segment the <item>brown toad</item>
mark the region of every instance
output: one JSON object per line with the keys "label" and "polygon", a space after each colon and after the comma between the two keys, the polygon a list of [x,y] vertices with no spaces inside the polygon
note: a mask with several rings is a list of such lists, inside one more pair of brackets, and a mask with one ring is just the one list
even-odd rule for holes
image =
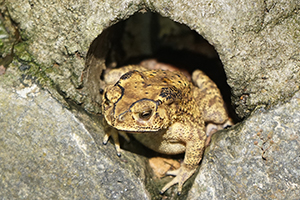
{"label": "brown toad", "polygon": [[[118,133],[128,139],[127,133],[131,133],[139,141],[149,148],[161,153],[168,154],[174,154],[185,153],[184,161],[179,169],[167,172],[167,174],[176,176],[174,179],[162,188],[161,193],[165,192],[171,186],[178,183],[178,193],[180,194],[183,183],[193,175],[202,157],[207,136],[231,123],[227,114],[222,97],[216,85],[200,70],[196,70],[193,74],[193,78],[196,87],[179,71],[174,72],[161,70],[148,70],[139,66],[128,66],[122,69],[124,72],[134,68],[139,70],[133,70],[123,74],[115,84],[107,86],[104,91],[102,107],[104,116],[107,123],[106,134],[104,138],[105,145],[111,135],[114,140],[118,155],[120,155],[120,147],[118,139]],[[116,69],[110,72],[106,78],[110,84],[115,81],[110,79],[110,73],[112,78],[120,70]],[[206,129],[205,124],[209,124]]]}

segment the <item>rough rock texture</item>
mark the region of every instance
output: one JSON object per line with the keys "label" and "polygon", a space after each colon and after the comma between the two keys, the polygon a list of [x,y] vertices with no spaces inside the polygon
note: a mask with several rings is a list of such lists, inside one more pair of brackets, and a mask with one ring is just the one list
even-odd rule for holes
{"label": "rough rock texture", "polygon": [[287,199],[299,199],[300,193],[300,132],[300,94],[299,92],[287,103],[276,107],[268,111],[263,108],[258,109],[244,122],[236,126],[233,130],[220,132],[214,135],[212,139],[212,143],[206,151],[205,157],[202,163],[197,177],[187,199]]}
{"label": "rough rock texture", "polygon": [[[56,86],[64,93],[67,98],[71,98],[80,103],[85,103],[85,107],[92,111],[99,111],[95,105],[90,105],[91,99],[90,90],[80,89],[85,87],[81,75],[84,69],[84,59],[93,40],[106,28],[127,18],[134,13],[142,9],[146,9],[156,12],[173,20],[185,24],[195,30],[209,41],[216,49],[223,63],[226,74],[233,93],[233,102],[236,107],[236,111],[240,117],[247,116],[258,104],[265,105],[274,104],[287,99],[291,97],[295,91],[299,90],[299,67],[300,53],[298,48],[300,40],[299,33],[300,27],[299,0],[284,2],[278,0],[268,1],[261,1],[257,0],[247,1],[218,0],[190,1],[181,0],[175,1],[143,1],[139,0],[113,1],[60,1],[56,0],[48,1],[25,1],[11,0],[5,2],[12,19],[19,24],[22,36],[28,45],[28,50],[47,77],[51,78]],[[107,59],[107,52],[99,61],[103,64]],[[109,51],[103,48],[98,51]],[[111,43],[107,42],[108,48]]]}
{"label": "rough rock texture", "polygon": [[245,116],[258,104],[267,104],[276,102],[285,99],[299,89],[299,83],[300,69],[299,58],[300,52],[298,46],[300,42],[299,32],[300,28],[300,17],[299,12],[300,2],[297,0],[287,2],[277,1],[244,1],[219,0],[215,1],[178,1],[168,4],[154,3],[152,4],[156,11],[177,21],[186,24],[206,38],[217,50],[224,65],[225,71],[234,96],[233,102],[237,107],[236,111],[241,117]]}
{"label": "rough rock texture", "polygon": [[77,89],[81,87],[81,74],[85,65],[85,58],[89,49],[91,42],[101,33],[103,29],[117,22],[117,19],[124,19],[128,17],[139,9],[136,2],[128,1],[116,1],[112,2],[106,1],[62,1],[58,0],[48,1],[23,1],[14,0],[5,2],[11,17],[18,24],[21,31],[22,37],[28,45],[27,49],[34,57],[34,61],[40,65],[41,70],[46,76],[51,78],[58,89],[65,93],[65,97],[73,99],[79,103],[84,101],[85,95],[80,93]]}
{"label": "rough rock texture", "polygon": [[[0,194],[1,198],[32,199],[51,199],[160,199],[166,196],[158,196],[158,188],[149,185],[153,184],[144,159],[131,152],[124,151],[121,158],[117,157],[112,144],[102,145],[101,141],[104,134],[99,125],[99,118],[94,118],[82,112],[73,110],[73,113],[66,109],[46,91],[41,89],[30,79],[22,77],[12,71],[13,65],[0,77],[0,162]],[[258,109],[245,121],[228,130],[220,131],[213,136],[211,145],[206,151],[200,169],[193,186],[188,195],[184,194],[176,199],[299,199],[300,191],[300,141],[299,137],[300,123],[300,93],[298,92],[289,102],[275,107],[267,111],[262,107]],[[176,198],[173,187],[173,193],[167,192],[167,197]],[[149,184],[146,191],[144,184]],[[183,187],[187,188],[191,181]]]}
{"label": "rough rock texture", "polygon": [[[1,199],[136,199],[150,199],[149,193],[145,189],[144,184],[145,180],[145,160],[135,155],[124,151],[121,159],[116,156],[113,145],[109,144],[107,146],[101,145],[102,135],[103,134],[98,122],[94,121],[83,113],[77,113],[77,117],[58,102],[46,91],[41,89],[29,79],[24,79],[8,70],[5,75],[0,76],[0,181],[0,193]],[[130,154],[129,159],[126,154]]]}
{"label": "rough rock texture", "polygon": [[[0,2],[1,12],[5,12],[5,21],[9,16],[17,26],[24,42],[15,45],[15,52],[17,56],[7,71],[1,64],[0,89],[0,197],[12,198],[97,199],[160,199],[157,195],[158,188],[151,189],[152,180],[147,172],[143,158],[133,153],[125,151],[121,159],[117,158],[112,144],[102,147],[101,140],[103,136],[99,119],[77,112],[78,109],[66,110],[60,103],[66,104],[66,98],[83,106],[86,110],[99,113],[101,80],[102,70],[118,61],[117,51],[122,31],[119,27],[121,21],[128,18],[136,12],[152,11],[186,25],[200,34],[214,46],[224,66],[228,82],[232,90],[232,101],[240,118],[250,116],[252,109],[259,108],[245,121],[229,130],[222,131],[213,137],[211,146],[207,149],[195,183],[187,198],[184,194],[180,199],[296,199],[300,196],[299,169],[299,109],[300,61],[300,27],[299,0],[286,1],[274,0],[261,1],[257,0],[246,1],[228,0],[182,0],[172,1],[146,0],[106,0],[102,1],[90,0],[69,1],[55,0],[30,1],[6,0]],[[18,67],[25,73],[33,75],[52,93],[40,89],[37,85],[26,81],[20,86],[21,75],[9,72],[12,67]],[[134,27],[126,26],[125,30],[131,29],[148,30],[147,27]],[[151,41],[140,38],[134,41],[144,41],[150,47]],[[127,38],[134,37],[142,34],[127,34]],[[145,53],[149,53],[148,49],[143,49]],[[147,191],[143,185],[146,181]],[[60,101],[53,100],[51,95]]]}

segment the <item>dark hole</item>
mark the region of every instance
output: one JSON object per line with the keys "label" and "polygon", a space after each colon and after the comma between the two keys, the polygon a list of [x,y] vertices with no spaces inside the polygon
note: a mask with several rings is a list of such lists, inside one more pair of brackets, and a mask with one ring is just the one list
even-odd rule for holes
{"label": "dark hole", "polygon": [[[202,36],[185,25],[177,23],[158,14],[148,12],[144,14],[137,13],[126,20],[117,23],[104,30],[92,43],[87,56],[86,65],[89,80],[85,81],[90,84],[92,96],[96,101],[103,85],[104,75],[105,71],[109,68],[120,67],[131,64],[139,64],[148,60],[154,60],[158,63],[163,63],[169,65],[182,71],[191,74],[195,69],[199,69],[205,72],[218,86],[228,107],[229,114],[234,121],[239,121],[231,105],[230,92],[230,88],[227,84],[226,79],[226,75],[221,61],[214,47],[207,42]],[[164,156],[163,155],[141,146],[141,144],[132,139],[130,143],[124,142],[121,136],[120,139],[122,149],[130,149],[130,151],[149,157],[158,156]],[[138,114],[140,118],[147,120],[154,113],[147,112]],[[183,155],[176,155],[176,159],[182,159]],[[93,94],[92,91],[97,91],[97,94]],[[101,105],[101,99],[97,103]]]}
{"label": "dark hole", "polygon": [[[202,36],[185,25],[177,23],[156,13],[147,12],[146,14],[137,13],[126,20],[119,22],[103,31],[95,40],[92,44],[89,53],[93,55],[97,59],[90,64],[89,60],[87,61],[90,65],[99,66],[99,60],[103,59],[105,63],[106,68],[119,67],[131,64],[138,64],[146,60],[153,59],[157,62],[167,64],[191,74],[195,69],[199,69],[205,72],[218,86],[228,107],[229,112],[234,121],[238,121],[233,108],[231,107],[230,88],[226,81],[226,75],[221,61],[214,47],[207,42]],[[103,80],[103,74],[102,72],[99,79]]]}
{"label": "dark hole", "polygon": [[[104,81],[104,77],[105,71],[102,71],[101,75],[100,76],[100,80]],[[103,90],[103,89],[102,88],[102,90]]]}

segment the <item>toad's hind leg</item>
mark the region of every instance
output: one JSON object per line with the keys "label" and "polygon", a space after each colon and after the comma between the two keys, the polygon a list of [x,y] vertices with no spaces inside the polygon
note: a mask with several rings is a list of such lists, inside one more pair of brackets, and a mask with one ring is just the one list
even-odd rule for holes
{"label": "toad's hind leg", "polygon": [[221,94],[216,84],[203,72],[199,70],[195,70],[192,76],[193,81],[194,83],[197,87],[194,88],[194,96],[196,100],[197,98],[197,102],[202,113],[202,116],[205,122],[209,123],[209,122],[217,124],[221,124],[225,123],[228,118],[229,118],[227,112],[226,107]]}
{"label": "toad's hind leg", "polygon": [[234,124],[228,114],[226,107],[221,94],[216,84],[203,72],[199,70],[195,70],[192,76],[193,81],[196,87],[194,89],[194,95],[197,100],[203,118],[207,125],[206,130],[206,134],[209,141],[212,134],[219,130]]}

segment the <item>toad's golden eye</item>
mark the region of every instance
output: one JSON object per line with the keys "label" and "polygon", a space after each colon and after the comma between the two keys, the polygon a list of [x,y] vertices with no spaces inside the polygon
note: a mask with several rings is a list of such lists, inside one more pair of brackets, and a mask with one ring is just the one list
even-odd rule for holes
{"label": "toad's golden eye", "polygon": [[149,120],[152,114],[152,110],[148,110],[144,111],[143,110],[140,114],[139,112],[139,117],[140,119],[145,121]]}

